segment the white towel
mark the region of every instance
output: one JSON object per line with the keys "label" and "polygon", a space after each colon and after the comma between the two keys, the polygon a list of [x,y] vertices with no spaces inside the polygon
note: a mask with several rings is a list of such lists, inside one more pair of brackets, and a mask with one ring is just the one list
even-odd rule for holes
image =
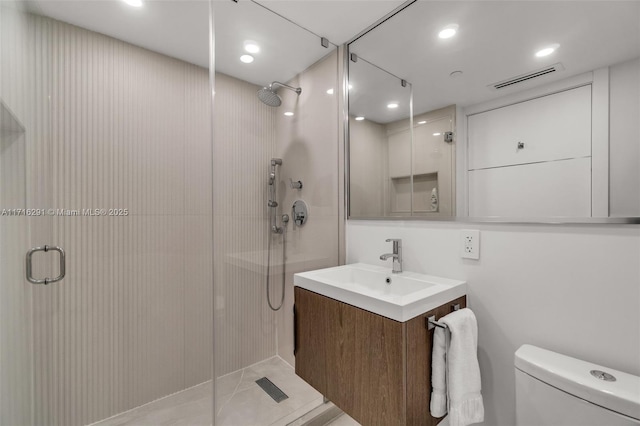
{"label": "white towel", "polygon": [[448,331],[437,326],[434,331],[432,350],[432,367],[431,378],[432,390],[430,402],[430,412],[433,417],[443,417],[447,412],[447,396],[446,373],[446,358],[445,360],[447,342],[446,341]]}
{"label": "white towel", "polygon": [[[446,383],[445,392],[449,414],[448,419],[451,426],[465,426],[470,424],[482,422],[484,418],[484,409],[481,388],[480,370],[477,358],[477,324],[475,316],[470,309],[465,308],[454,312],[440,319],[440,322],[447,325],[451,336],[449,344],[445,341],[446,331],[438,329],[434,333],[433,356],[432,384],[434,388],[432,396],[431,411],[433,416],[441,418],[442,398],[442,382]],[[440,364],[444,358],[444,348],[446,348],[446,359],[444,370]]]}

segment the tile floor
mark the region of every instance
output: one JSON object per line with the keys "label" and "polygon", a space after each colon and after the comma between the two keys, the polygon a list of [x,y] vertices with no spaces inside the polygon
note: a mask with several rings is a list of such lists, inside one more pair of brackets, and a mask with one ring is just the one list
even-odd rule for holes
{"label": "tile floor", "polygon": [[211,425],[212,382],[210,381],[152,402],[91,425],[92,426],[197,426]]}
{"label": "tile floor", "polygon": [[[322,395],[296,375],[293,368],[279,357],[274,357],[254,365],[219,378],[217,389],[216,426],[242,426],[265,425],[284,426],[323,403]],[[286,394],[290,397],[278,404],[254,382],[263,377],[267,377]]]}
{"label": "tile floor", "polygon": [[[241,370],[219,377],[217,389],[216,426],[286,426],[323,403],[322,395],[297,376],[291,366],[283,360],[276,356]],[[94,424],[93,426],[190,426],[211,425],[211,410],[212,382],[207,382]],[[278,404],[256,384],[255,380],[266,376],[285,393],[290,397]],[[347,416],[343,415],[330,423],[335,426],[357,426],[357,423],[344,423]]]}

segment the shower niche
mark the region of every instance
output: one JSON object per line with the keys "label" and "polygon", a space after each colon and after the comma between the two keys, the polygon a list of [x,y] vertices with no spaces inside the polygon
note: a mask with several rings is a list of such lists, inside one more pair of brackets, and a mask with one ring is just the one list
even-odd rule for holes
{"label": "shower niche", "polygon": [[432,203],[431,198],[435,191],[436,200],[438,192],[438,172],[391,178],[389,181],[390,187],[390,205],[391,213],[404,214],[438,212],[438,202]]}

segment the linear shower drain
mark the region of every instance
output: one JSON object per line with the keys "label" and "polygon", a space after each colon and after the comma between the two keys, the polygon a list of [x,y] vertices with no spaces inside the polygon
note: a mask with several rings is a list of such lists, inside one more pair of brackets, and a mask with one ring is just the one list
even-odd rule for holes
{"label": "linear shower drain", "polygon": [[285,393],[266,377],[261,378],[255,381],[272,399],[278,403],[289,398]]}

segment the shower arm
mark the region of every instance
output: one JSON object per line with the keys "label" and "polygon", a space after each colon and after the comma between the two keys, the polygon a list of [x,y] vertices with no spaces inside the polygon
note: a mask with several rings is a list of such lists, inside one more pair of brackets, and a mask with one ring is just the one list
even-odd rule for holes
{"label": "shower arm", "polygon": [[275,85],[291,90],[297,93],[298,95],[301,94],[301,88],[296,88],[292,86],[275,81],[271,83],[269,87],[271,88]]}

